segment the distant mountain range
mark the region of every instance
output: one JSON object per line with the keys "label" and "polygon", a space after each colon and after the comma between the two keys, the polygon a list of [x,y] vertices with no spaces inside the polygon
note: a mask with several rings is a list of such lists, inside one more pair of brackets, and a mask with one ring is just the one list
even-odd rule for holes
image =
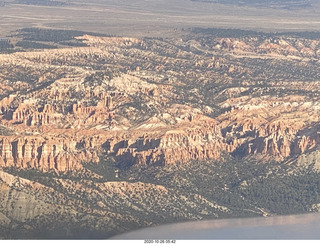
{"label": "distant mountain range", "polygon": [[244,5],[260,7],[276,8],[291,9],[304,8],[311,7],[311,1],[309,0],[283,0],[285,1],[279,0],[193,0],[191,1],[198,2],[216,3],[223,4],[229,4]]}

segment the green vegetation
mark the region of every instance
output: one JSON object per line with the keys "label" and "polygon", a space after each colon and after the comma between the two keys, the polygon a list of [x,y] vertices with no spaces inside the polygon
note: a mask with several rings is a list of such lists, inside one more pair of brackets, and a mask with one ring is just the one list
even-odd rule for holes
{"label": "green vegetation", "polygon": [[[233,158],[229,158],[224,161],[218,162],[191,162],[186,164],[182,164],[161,166],[134,166],[129,169],[124,169],[118,168],[116,163],[112,159],[102,160],[99,164],[89,163],[84,164],[86,170],[78,173],[70,173],[58,174],[54,172],[42,173],[36,170],[17,170],[13,168],[5,170],[10,173],[25,178],[36,181],[48,186],[59,187],[52,179],[58,179],[71,180],[77,182],[101,182],[114,181],[143,182],[158,185],[162,185],[171,191],[181,196],[186,196],[192,200],[195,194],[199,195],[211,202],[214,202],[231,210],[231,212],[226,212],[217,210],[219,217],[241,217],[260,216],[263,214],[260,209],[270,215],[291,214],[304,213],[312,211],[312,205],[320,202],[320,174],[309,170],[303,170],[293,169],[278,163],[270,163],[262,164],[258,162],[250,161],[239,161]],[[194,214],[198,214],[204,209],[200,208],[197,210],[193,208]],[[215,215],[204,215],[203,218],[211,218]],[[142,189],[141,194],[149,194]],[[150,195],[151,199],[155,197]],[[58,191],[66,191],[62,189]],[[155,219],[156,222],[160,221]]]}
{"label": "green vegetation", "polygon": [[[13,168],[7,168],[5,172],[40,183],[55,191],[48,190],[30,193],[36,195],[38,199],[57,206],[65,206],[74,210],[61,209],[48,215],[42,215],[35,219],[24,222],[24,226],[29,225],[34,227],[26,234],[21,226],[21,237],[52,238],[85,238],[91,233],[105,238],[116,233],[148,226],[147,223],[162,224],[198,219],[199,220],[219,218],[252,217],[271,215],[306,213],[317,210],[312,206],[320,203],[320,174],[308,169],[301,169],[274,162],[263,163],[255,161],[239,160],[225,155],[224,161],[196,161],[188,163],[160,166],[133,166],[129,169],[121,167],[111,159],[101,159],[100,164],[84,163],[84,170],[65,173],[51,172],[42,172],[33,169],[25,170],[20,170]],[[119,230],[110,228],[110,223],[105,222],[104,216],[110,213],[117,213],[116,224],[125,229]],[[19,191],[28,191],[28,188],[23,188]],[[117,178],[115,172],[120,172]],[[98,221],[99,225],[93,224]]]}
{"label": "green vegetation", "polygon": [[4,171],[11,174],[19,176],[19,177],[31,180],[38,182],[47,186],[52,186],[54,183],[53,179],[66,179],[71,180],[76,182],[88,180],[101,181],[102,177],[98,177],[98,175],[93,173],[93,171],[87,170],[85,169],[76,171],[64,172],[59,172],[51,170],[47,172],[44,172],[37,169],[32,168],[26,169],[19,169],[15,167],[6,167],[8,168],[4,168]]}
{"label": "green vegetation", "polygon": [[309,212],[314,204],[320,203],[320,182],[319,173],[305,171],[295,175],[283,175],[281,176],[273,175],[266,178],[258,178],[249,183],[248,187],[239,191],[243,197],[247,199],[251,202],[254,202],[261,207],[270,211],[269,212],[283,215]]}
{"label": "green vegetation", "polygon": [[0,135],[5,136],[7,136],[14,135],[14,131],[8,128],[1,125],[0,126]]}
{"label": "green vegetation", "polygon": [[75,37],[84,35],[85,33],[80,31],[62,30],[43,29],[31,28],[25,28],[21,30],[19,35],[23,37],[24,40],[34,41],[51,42],[58,43],[56,42],[67,41],[71,40]]}
{"label": "green vegetation", "polygon": [[41,42],[51,42],[56,43],[73,40],[75,37],[82,36],[86,34],[98,36],[106,36],[99,34],[95,33],[91,33],[79,31],[69,30],[58,30],[50,29],[30,28],[25,28],[20,30],[20,32],[18,36],[22,36],[24,40],[34,41]]}
{"label": "green vegetation", "polygon": [[[75,37],[81,36],[87,34],[98,36],[101,34],[69,30],[55,30],[51,29],[29,28],[25,28],[18,31],[18,34],[14,35],[9,38],[4,38],[0,39],[0,53],[8,53],[24,51],[32,49],[53,49],[61,47],[84,47],[88,45],[80,39],[75,39]],[[61,3],[54,1],[35,1],[43,4],[48,3],[53,4],[52,7],[56,3]],[[12,37],[19,39],[17,42],[11,42]],[[22,4],[28,4],[26,3],[21,3],[25,1],[20,1],[18,2]],[[30,0],[26,0],[27,3]]]}
{"label": "green vegetation", "polygon": [[12,50],[14,46],[10,43],[9,39],[3,38],[5,39],[0,39],[0,53],[8,53],[12,52]]}
{"label": "green vegetation", "polygon": [[101,158],[99,163],[91,163],[93,162],[85,163],[83,164],[85,168],[95,173],[96,174],[101,176],[100,180],[101,182],[106,181],[115,181],[119,180],[119,178],[115,176],[119,175],[119,168],[117,167],[118,163],[116,162],[111,158],[109,158],[105,159]]}
{"label": "green vegetation", "polygon": [[309,170],[290,169],[288,166],[277,163],[271,163],[261,164],[260,162],[248,161],[239,161],[233,158],[230,158],[223,162],[193,162],[188,164],[172,165],[167,165],[163,167],[150,166],[142,168],[134,167],[128,171],[120,173],[123,177],[156,184],[160,184],[186,195],[195,194],[199,194],[208,199],[231,209],[233,213],[228,217],[248,217],[262,214],[258,209],[262,208],[269,214],[273,215],[305,213],[311,211],[312,205],[320,202],[320,174]]}
{"label": "green vegetation", "polygon": [[52,49],[57,48],[57,46],[45,44],[37,42],[27,41],[20,41],[18,42],[17,42],[16,46],[20,47],[24,49]]}
{"label": "green vegetation", "polygon": [[216,37],[223,38],[238,38],[252,36],[260,36],[262,37],[271,36],[271,34],[268,34],[264,32],[253,31],[249,30],[230,29],[210,28],[198,28],[200,27],[192,29],[194,30],[191,31],[196,34],[204,34]]}
{"label": "green vegetation", "polygon": [[82,42],[81,40],[75,39],[74,40],[68,41],[60,41],[59,44],[64,46],[77,47],[84,47],[88,46],[87,44]]}

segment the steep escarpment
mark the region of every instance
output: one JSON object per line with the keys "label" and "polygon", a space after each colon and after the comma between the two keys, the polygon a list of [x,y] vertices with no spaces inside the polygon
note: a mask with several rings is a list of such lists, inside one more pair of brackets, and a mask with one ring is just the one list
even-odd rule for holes
{"label": "steep escarpment", "polygon": [[81,161],[87,161],[97,162],[99,159],[96,153],[84,150],[76,152],[76,142],[69,140],[63,140],[63,138],[43,138],[28,136],[24,137],[2,137],[0,140],[0,153],[1,157],[0,164],[3,167],[30,168],[35,168],[46,171],[50,170],[67,171],[82,168]]}
{"label": "steep escarpment", "polygon": [[[318,132],[319,128],[318,121],[318,114],[319,106],[317,101],[304,102],[304,97],[298,96],[288,96],[281,99],[275,99],[270,96],[256,98],[247,98],[245,106],[242,100],[231,99],[222,106],[228,106],[231,111],[219,117],[228,125],[224,131],[226,136],[231,137],[245,138],[245,143],[243,143],[237,151],[243,155],[258,154],[275,156],[280,160],[287,157],[297,155],[304,152],[309,149],[315,148],[319,143],[319,139]],[[230,107],[229,102],[235,104]]]}
{"label": "steep escarpment", "polygon": [[320,41],[315,38],[307,38],[281,33],[262,33],[250,32],[238,36],[230,31],[196,30],[181,39],[143,39],[86,35],[77,37],[77,42],[85,42],[86,46],[0,54],[1,90],[0,111],[1,115],[0,167],[32,168],[44,171],[54,170],[60,172],[83,169],[83,163],[97,163],[103,158],[113,158],[124,167],[135,165],[162,165],[188,162],[194,160],[218,160],[224,153],[240,158],[262,158],[269,160],[283,161],[318,148],[320,140],[318,135],[319,121],[319,59]]}

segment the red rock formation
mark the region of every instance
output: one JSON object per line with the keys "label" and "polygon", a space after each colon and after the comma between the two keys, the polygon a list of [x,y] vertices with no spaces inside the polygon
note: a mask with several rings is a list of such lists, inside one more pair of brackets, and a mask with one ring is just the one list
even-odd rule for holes
{"label": "red rock formation", "polygon": [[[237,56],[250,56],[250,60],[261,54],[268,59],[277,62],[279,57],[284,60],[288,58],[319,57],[320,40],[294,40],[283,37],[267,38],[263,40],[259,38],[226,38],[212,39],[211,44],[217,48],[211,49],[209,44],[203,45],[198,41],[187,43],[202,52],[185,52],[186,46],[177,50],[167,50],[172,54],[165,56],[168,43],[163,41],[161,48],[157,50],[156,44],[144,49],[145,44],[142,40],[131,38],[94,37],[88,35],[78,38],[85,39],[89,47],[81,47],[0,55],[1,65],[12,65],[9,73],[0,77],[1,89],[6,94],[16,94],[0,100],[0,125],[16,132],[16,137],[0,136],[0,166],[6,167],[35,168],[46,171],[51,169],[61,171],[71,170],[81,167],[81,161],[97,161],[101,153],[114,155],[123,162],[142,164],[165,164],[195,160],[218,159],[223,151],[242,156],[269,156],[278,160],[302,153],[320,144],[318,130],[320,105],[315,95],[311,100],[305,96],[282,96],[282,90],[289,86],[294,90],[316,93],[320,84],[314,77],[312,82],[275,79],[265,87],[264,79],[269,72],[259,71],[259,80],[254,80],[255,69],[243,66]],[[16,80],[13,87],[10,81],[11,73],[20,69],[34,77],[34,84]],[[196,87],[188,89],[193,81],[200,85],[206,84],[213,89],[225,87],[219,94],[207,94]],[[220,107],[222,112],[215,120],[203,114],[217,114]],[[210,105],[211,100],[204,97],[213,95],[212,101],[224,101],[220,104]],[[307,68],[312,64],[304,61],[300,65]],[[188,102],[188,106],[178,103]],[[280,95],[274,96],[273,91]],[[179,71],[173,67],[180,67]],[[243,82],[237,83],[240,78]]]}
{"label": "red rock formation", "polygon": [[82,168],[81,162],[87,161],[98,162],[99,159],[96,153],[89,150],[84,149],[79,152],[76,148],[76,142],[72,142],[61,139],[50,139],[44,140],[37,137],[26,137],[22,138],[6,137],[2,137],[0,140],[0,167],[9,167],[13,166],[19,168],[34,168],[45,171],[52,170],[65,171]]}

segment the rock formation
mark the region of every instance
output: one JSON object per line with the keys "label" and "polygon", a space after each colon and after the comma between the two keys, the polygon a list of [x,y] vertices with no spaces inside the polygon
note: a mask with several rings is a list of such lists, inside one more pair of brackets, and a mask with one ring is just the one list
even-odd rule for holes
{"label": "rock formation", "polygon": [[95,151],[91,152],[87,150],[76,151],[76,142],[72,141],[55,138],[41,140],[39,137],[31,137],[22,137],[18,138],[14,137],[6,137],[0,138],[0,165],[3,167],[30,168],[36,168],[40,170],[46,171],[50,170],[65,171],[82,168],[81,162],[98,162],[99,159]]}
{"label": "rock formation", "polygon": [[0,131],[13,131],[15,135],[0,134],[0,167],[35,168],[44,171],[68,171],[81,168],[84,162],[98,162],[100,157],[113,157],[123,164],[167,164],[182,163],[194,160],[217,160],[224,152],[239,157],[268,157],[279,161],[302,154],[318,147],[320,142],[319,133],[319,66],[320,41],[303,38],[293,38],[284,34],[271,36],[215,37],[191,34],[184,40],[139,39],[133,38],[83,36],[76,38],[86,43],[88,47],[71,47],[60,49],[20,52],[0,55],[1,86],[0,115]]}

